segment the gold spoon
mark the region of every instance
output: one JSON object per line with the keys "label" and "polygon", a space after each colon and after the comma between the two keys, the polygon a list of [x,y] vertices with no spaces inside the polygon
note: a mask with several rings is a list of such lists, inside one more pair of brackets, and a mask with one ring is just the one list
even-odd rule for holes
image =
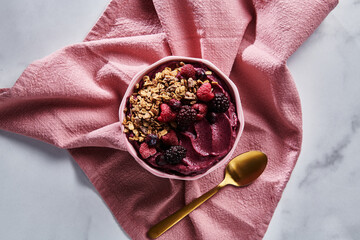
{"label": "gold spoon", "polygon": [[248,185],[257,179],[261,175],[265,168],[267,164],[267,156],[263,153],[259,151],[250,151],[245,153],[244,153],[237,156],[229,162],[226,168],[224,180],[218,185],[176,212],[161,221],[157,224],[150,228],[147,234],[149,238],[154,239],[158,237],[182,219],[199,206],[225,186],[229,184],[238,187],[242,187]]}

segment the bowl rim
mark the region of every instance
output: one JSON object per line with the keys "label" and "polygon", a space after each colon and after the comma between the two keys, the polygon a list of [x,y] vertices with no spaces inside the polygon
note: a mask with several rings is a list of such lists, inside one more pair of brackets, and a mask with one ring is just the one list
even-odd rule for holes
{"label": "bowl rim", "polygon": [[236,111],[239,123],[239,127],[238,132],[233,145],[229,152],[218,162],[203,173],[193,176],[181,176],[173,174],[166,173],[154,168],[149,165],[143,160],[138,156],[137,152],[131,143],[127,140],[126,134],[121,134],[126,144],[128,151],[136,161],[138,163],[145,169],[154,175],[159,177],[171,179],[186,180],[195,180],[200,178],[206,175],[227,163],[230,159],[237,146],[243,131],[245,122],[244,121],[244,117],[239,91],[236,91],[237,87],[229,77],[227,76],[211,62],[205,59],[189,57],[179,56],[168,56],[161,59],[146,67],[135,75],[128,86],[126,91],[122,99],[119,109],[119,113],[120,128],[122,133],[124,132],[124,127],[122,123],[125,116],[123,111],[125,107],[127,100],[128,96],[132,93],[134,88],[136,84],[144,74],[149,72],[164,63],[171,61],[182,61],[187,63],[196,62],[200,62],[204,64],[208,67],[224,80],[225,80],[225,84],[229,85],[229,89],[231,92],[235,102]]}

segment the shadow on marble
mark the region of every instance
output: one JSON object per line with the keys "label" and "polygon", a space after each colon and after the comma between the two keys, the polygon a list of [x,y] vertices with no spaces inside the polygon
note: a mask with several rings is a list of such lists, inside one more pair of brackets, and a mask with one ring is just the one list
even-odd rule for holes
{"label": "shadow on marble", "polygon": [[59,148],[55,146],[29,137],[23,136],[18,134],[0,130],[0,136],[8,140],[8,141],[13,142],[20,146],[31,150],[37,152],[47,155],[49,161],[63,161],[65,160],[70,162],[75,172],[76,178],[81,185],[92,189],[95,193],[99,195],[97,191],[91,183],[85,174],[67,150]]}
{"label": "shadow on marble", "polygon": [[14,133],[9,132],[1,130],[0,131],[0,136],[5,138],[10,141],[25,147],[27,148],[31,148],[32,149],[37,151],[35,152],[41,152],[45,154],[51,158],[52,159],[59,160],[64,156],[65,150],[63,149],[58,148],[50,144],[31,138]]}

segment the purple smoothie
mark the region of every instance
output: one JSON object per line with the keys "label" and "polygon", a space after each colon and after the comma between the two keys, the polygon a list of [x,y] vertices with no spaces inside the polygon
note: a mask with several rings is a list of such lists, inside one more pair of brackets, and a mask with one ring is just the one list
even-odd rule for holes
{"label": "purple smoothie", "polygon": [[[160,158],[169,147],[162,143],[162,137],[159,138],[156,146],[148,146],[145,150],[148,155],[144,156],[140,147],[143,143],[129,139],[132,144],[137,151],[140,158],[154,168],[164,172],[181,176],[194,176],[205,172],[221,160],[231,149],[235,141],[239,128],[239,121],[237,117],[235,104],[233,99],[229,92],[227,85],[213,72],[207,75],[203,73],[210,71],[207,66],[201,63],[191,63],[196,70],[196,76],[203,81],[209,80],[212,84],[212,90],[213,94],[220,93],[224,94],[229,100],[229,107],[225,112],[215,113],[211,113],[209,106],[206,118],[198,119],[185,130],[174,127],[170,124],[170,128],[175,131],[178,142],[178,144],[186,149],[186,156],[178,163],[174,164],[170,164]],[[155,77],[156,73],[161,72],[167,67],[174,69],[179,66],[179,62],[172,61],[162,65],[147,74],[152,80]],[[139,81],[139,88],[142,88],[144,81]],[[131,104],[128,101],[127,109],[132,108]],[[134,135],[131,133],[127,133],[128,138]],[[176,78],[182,78],[181,74],[177,74]],[[183,105],[190,104],[186,101],[182,102]],[[130,116],[131,114],[128,110],[125,115]]]}

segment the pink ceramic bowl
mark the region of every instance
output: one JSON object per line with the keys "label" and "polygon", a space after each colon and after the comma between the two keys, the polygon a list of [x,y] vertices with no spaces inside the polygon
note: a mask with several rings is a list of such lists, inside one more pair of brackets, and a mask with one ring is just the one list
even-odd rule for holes
{"label": "pink ceramic bowl", "polygon": [[[169,56],[162,59],[154,63],[135,75],[130,83],[124,96],[121,103],[119,111],[119,118],[121,123],[123,122],[125,116],[124,111],[125,106],[127,101],[127,98],[131,95],[136,84],[142,80],[143,76],[152,71],[152,70],[165,63],[173,61],[182,61],[186,63],[190,63],[199,62],[204,64],[211,70],[217,74],[222,80],[222,81],[228,85],[231,95],[236,105],[237,116],[239,121],[239,126],[236,138],[233,146],[230,150],[226,156],[205,172],[194,176],[181,176],[173,174],[166,173],[152,167],[139,157],[137,152],[130,142],[128,140],[125,134],[123,134],[127,147],[128,151],[141,166],[148,171],[153,174],[159,177],[183,180],[194,180],[198,179],[220,167],[227,163],[230,159],[237,145],[244,128],[244,118],[239,93],[236,86],[222,71],[218,69],[215,65],[208,61],[203,59],[186,57],[176,56]],[[124,131],[124,126],[121,124],[121,131]]]}

